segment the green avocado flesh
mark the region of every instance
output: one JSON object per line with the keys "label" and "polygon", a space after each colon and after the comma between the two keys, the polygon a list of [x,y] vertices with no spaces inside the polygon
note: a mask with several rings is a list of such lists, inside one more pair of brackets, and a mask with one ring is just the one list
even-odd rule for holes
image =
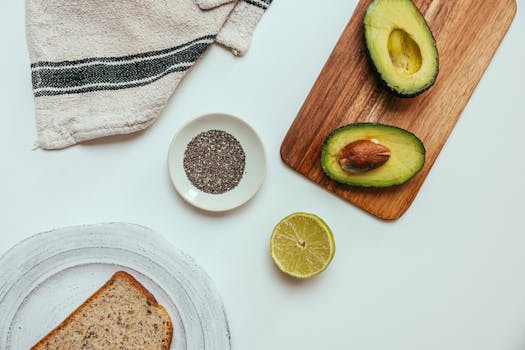
{"label": "green avocado flesh", "polygon": [[[321,157],[322,168],[329,177],[340,183],[365,187],[387,187],[401,184],[406,182],[421,170],[425,161],[425,149],[422,142],[413,134],[403,129],[387,125],[372,123],[357,123],[338,128],[327,137],[324,144]],[[341,167],[338,156],[340,151],[347,145],[357,140],[374,140],[390,149],[390,158],[382,166],[366,172],[357,174],[348,172]]]}
{"label": "green avocado flesh", "polygon": [[418,95],[433,85],[438,74],[439,68],[439,57],[434,37],[425,19],[418,9],[411,0],[375,0],[369,5],[364,18],[364,29],[367,52],[373,64],[380,79],[390,92],[399,97],[412,97]]}

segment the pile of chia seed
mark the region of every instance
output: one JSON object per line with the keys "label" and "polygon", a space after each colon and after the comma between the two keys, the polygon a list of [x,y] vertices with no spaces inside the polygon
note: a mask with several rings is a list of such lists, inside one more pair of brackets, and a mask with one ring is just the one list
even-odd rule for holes
{"label": "pile of chia seed", "polygon": [[245,153],[239,141],[233,136],[225,131],[217,130],[211,130],[201,133],[194,137],[187,145],[184,155],[183,164],[186,175],[192,184],[201,191],[211,194],[221,194],[229,191],[236,187],[240,181],[244,173],[245,165]]}

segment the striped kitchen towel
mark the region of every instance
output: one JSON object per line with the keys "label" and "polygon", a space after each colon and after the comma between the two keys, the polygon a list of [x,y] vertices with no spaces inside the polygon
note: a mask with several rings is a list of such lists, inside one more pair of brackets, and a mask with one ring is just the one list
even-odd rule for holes
{"label": "striped kitchen towel", "polygon": [[132,133],[146,128],[155,121],[184,75],[212,43],[217,42],[228,47],[237,55],[243,55],[248,48],[254,29],[272,0],[124,0],[118,1],[96,0],[75,1],[63,0],[26,0],[26,30],[31,66],[39,147],[45,149],[60,149],[85,141],[112,135]]}

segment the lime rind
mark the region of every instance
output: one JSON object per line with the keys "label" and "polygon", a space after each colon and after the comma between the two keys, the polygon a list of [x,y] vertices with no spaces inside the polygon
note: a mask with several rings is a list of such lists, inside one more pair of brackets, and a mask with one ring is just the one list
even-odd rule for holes
{"label": "lime rind", "polygon": [[[335,242],[332,231],[323,219],[314,214],[302,212],[296,212],[285,217],[274,227],[270,241],[270,249],[273,261],[280,271],[292,277],[300,279],[307,279],[315,276],[327,269],[335,254]],[[278,247],[274,244],[277,238],[281,239],[284,235],[277,236],[282,233],[282,229],[286,224],[291,223],[295,217],[302,217],[311,219],[321,228],[327,239],[328,245],[328,258],[321,258],[315,254],[311,250],[307,252],[321,262],[319,263],[320,267],[308,272],[299,272],[297,265],[300,259],[291,259],[295,262],[294,266],[284,265],[282,261],[276,256],[279,251],[283,246],[282,244]],[[296,241],[291,240],[295,247]],[[306,264],[310,266],[314,264]]]}

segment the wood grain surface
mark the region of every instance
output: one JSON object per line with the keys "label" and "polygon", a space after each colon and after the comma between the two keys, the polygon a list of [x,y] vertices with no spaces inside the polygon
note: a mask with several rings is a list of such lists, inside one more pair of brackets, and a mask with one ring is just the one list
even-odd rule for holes
{"label": "wood grain surface", "polygon": [[[362,0],[358,5],[350,21],[288,132],[281,146],[281,157],[286,164],[308,178],[372,214],[386,220],[395,220],[402,216],[412,203],[442,148],[511,24],[516,12],[516,0],[414,0],[416,5],[424,15],[436,39],[440,58],[440,72],[434,86],[418,97],[407,99],[394,97],[382,89],[365,54],[362,21],[365,11],[371,0]],[[323,174],[320,164],[320,155],[324,139],[336,128],[353,122],[375,122],[397,126],[411,131],[423,141],[426,149],[426,162],[424,168],[408,182],[399,186],[383,189],[361,188],[338,184]]]}

